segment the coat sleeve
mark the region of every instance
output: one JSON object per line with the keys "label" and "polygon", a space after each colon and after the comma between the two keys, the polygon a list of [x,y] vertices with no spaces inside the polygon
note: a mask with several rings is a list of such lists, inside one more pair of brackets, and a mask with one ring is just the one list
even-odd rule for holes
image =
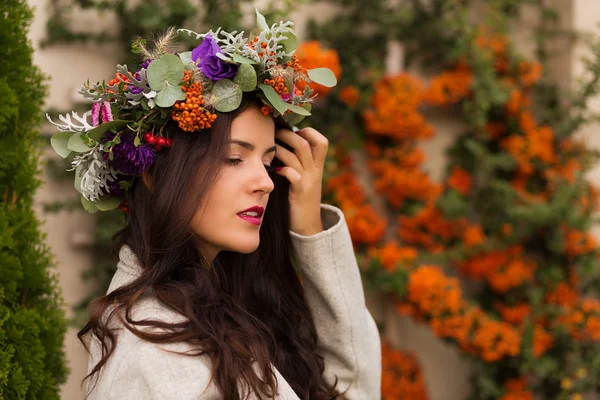
{"label": "coat sleeve", "polygon": [[351,239],[344,215],[338,207],[321,203],[321,215],[324,231],[310,236],[303,236],[291,231],[292,242],[308,305],[311,310],[317,331],[319,353],[324,357],[325,367],[324,375],[327,382],[333,384],[337,375],[338,380],[337,389],[341,392],[347,389],[343,398],[350,400],[376,400],[381,398],[381,348],[379,332],[371,314],[366,307],[362,283]]}
{"label": "coat sleeve", "polygon": [[136,340],[136,344],[130,347],[128,354],[124,354],[121,361],[114,371],[114,378],[109,389],[109,394],[106,398],[112,400],[126,400],[143,399],[170,400],[175,398],[179,400],[221,400],[222,396],[211,381],[211,375],[210,360],[199,357],[190,357],[169,352],[170,351],[182,352],[186,351],[185,344],[176,343],[167,345],[163,344],[159,345],[141,340]]}

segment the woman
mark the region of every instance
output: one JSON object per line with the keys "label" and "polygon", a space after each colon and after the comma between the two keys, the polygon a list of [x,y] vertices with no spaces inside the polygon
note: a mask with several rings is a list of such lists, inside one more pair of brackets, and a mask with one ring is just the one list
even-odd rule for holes
{"label": "woman", "polygon": [[[127,213],[127,226],[118,234],[119,264],[106,295],[94,302],[89,321],[78,335],[90,352],[87,399],[344,399],[368,400],[380,398],[381,358],[378,330],[366,307],[358,268],[345,218],[339,208],[321,203],[321,184],[329,141],[315,129],[307,128],[294,132],[289,129],[289,113],[268,113],[265,107],[278,108],[277,100],[248,89],[231,111],[219,111],[220,103],[200,133],[175,118],[186,102],[174,107],[173,118],[154,127],[154,131],[160,131],[167,149],[147,155],[131,131],[138,125],[129,123],[124,132],[104,134],[98,145],[107,156],[92,159],[101,162],[92,169],[96,179],[103,168],[118,175],[141,171],[141,179],[120,181],[120,189],[126,189],[119,207]],[[85,160],[76,159],[73,168],[82,168],[79,190],[88,194],[86,206],[104,207],[99,198],[118,195],[110,180],[95,193],[86,180]],[[135,85],[147,78],[151,90],[154,70],[149,69],[120,82]],[[213,72],[203,70],[208,44],[194,62],[204,79]],[[133,114],[117,100],[105,113],[118,112],[121,119]],[[111,102],[118,91],[129,90],[112,85],[110,91],[96,86],[88,93],[109,93]],[[291,96],[280,95],[302,106],[300,91]],[[147,134],[143,140],[148,145],[155,141]],[[200,81],[205,89],[212,87],[209,81]],[[85,132],[91,138],[98,137],[96,131]],[[117,120],[102,119],[116,127]],[[289,105],[288,111],[303,112]],[[153,156],[151,165],[144,160]]]}

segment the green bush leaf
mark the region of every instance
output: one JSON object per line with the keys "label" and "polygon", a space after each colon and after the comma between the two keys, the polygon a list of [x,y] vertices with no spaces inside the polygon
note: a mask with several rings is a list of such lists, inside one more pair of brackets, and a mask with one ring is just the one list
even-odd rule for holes
{"label": "green bush leaf", "polygon": [[215,104],[216,110],[222,112],[230,112],[238,108],[242,99],[242,90],[238,87],[229,79],[223,79],[216,82],[213,88],[213,94],[216,96],[218,100]]}
{"label": "green bush leaf", "polygon": [[50,141],[54,151],[58,154],[63,158],[68,157],[71,151],[68,147],[68,142],[70,138],[73,134],[73,132],[59,132],[52,136]]}
{"label": "green bush leaf", "polygon": [[147,75],[148,82],[152,90],[159,92],[169,85],[178,85],[183,79],[185,68],[183,62],[179,57],[172,54],[166,54],[154,61],[148,66]]}
{"label": "green bush leaf", "polygon": [[257,84],[257,75],[255,70],[253,66],[249,64],[241,64],[237,73],[233,80],[234,83],[238,85],[242,91],[247,92],[251,91],[255,89]]}
{"label": "green bush leaf", "polygon": [[155,98],[155,102],[159,107],[166,108],[173,106],[174,103],[179,100],[185,100],[186,96],[185,94],[179,85],[175,85],[167,84],[163,89],[158,92]]}
{"label": "green bush leaf", "polygon": [[307,70],[307,74],[312,81],[318,84],[328,87],[334,87],[337,83],[337,79],[332,71],[328,68],[316,68],[314,69]]}

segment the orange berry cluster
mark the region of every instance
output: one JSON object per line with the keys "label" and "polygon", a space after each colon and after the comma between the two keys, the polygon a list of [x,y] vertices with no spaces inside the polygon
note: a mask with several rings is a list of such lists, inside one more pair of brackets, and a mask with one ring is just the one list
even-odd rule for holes
{"label": "orange berry cluster", "polygon": [[[186,99],[182,101],[177,101],[174,105],[175,111],[171,112],[173,120],[177,121],[180,128],[185,131],[192,132],[202,129],[210,128],[217,116],[201,106],[205,103],[202,93],[202,86],[200,82],[195,83],[182,86],[182,90],[186,93]],[[193,71],[185,71],[184,76],[184,82],[189,83],[193,75]]]}
{"label": "orange berry cluster", "polygon": [[284,68],[289,67],[291,67],[293,70],[298,72],[303,70],[301,69],[303,69],[301,65],[300,66],[300,61],[298,56],[294,54],[293,56],[292,54],[292,60],[287,62],[284,64]]}
{"label": "orange berry cluster", "polygon": [[[278,95],[288,94],[289,92],[287,87],[285,84],[284,78],[281,76],[277,76],[279,77],[272,77],[271,79],[265,78],[263,82],[268,85],[272,86],[275,90]],[[297,95],[301,95],[302,93],[297,89],[295,94]]]}
{"label": "orange berry cluster", "polygon": [[[121,81],[128,82],[129,82],[129,79],[127,77],[120,73],[116,73],[115,76],[115,78],[111,79],[108,83],[109,86],[118,85]],[[123,90],[125,90],[127,89],[127,85],[124,85]]]}
{"label": "orange berry cluster", "polygon": [[264,116],[268,116],[273,110],[272,106],[264,105],[261,107],[261,111]]}
{"label": "orange berry cluster", "polygon": [[[251,40],[248,44],[248,46],[255,50],[256,50],[256,43],[257,43],[259,39],[257,35],[255,38]],[[266,49],[267,45],[268,44],[264,42],[260,44],[262,49]],[[258,56],[261,57],[263,57],[265,53],[264,51],[260,51],[262,52],[258,52]],[[271,56],[273,56],[277,53],[273,51],[272,50],[269,54]]]}

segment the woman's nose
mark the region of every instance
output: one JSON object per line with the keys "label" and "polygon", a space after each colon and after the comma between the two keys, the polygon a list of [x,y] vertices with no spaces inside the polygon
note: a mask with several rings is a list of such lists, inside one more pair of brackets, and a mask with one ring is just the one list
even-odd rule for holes
{"label": "woman's nose", "polygon": [[267,193],[269,193],[274,190],[274,183],[269,174],[269,172],[265,166],[261,163],[256,180],[255,190],[261,190]]}

